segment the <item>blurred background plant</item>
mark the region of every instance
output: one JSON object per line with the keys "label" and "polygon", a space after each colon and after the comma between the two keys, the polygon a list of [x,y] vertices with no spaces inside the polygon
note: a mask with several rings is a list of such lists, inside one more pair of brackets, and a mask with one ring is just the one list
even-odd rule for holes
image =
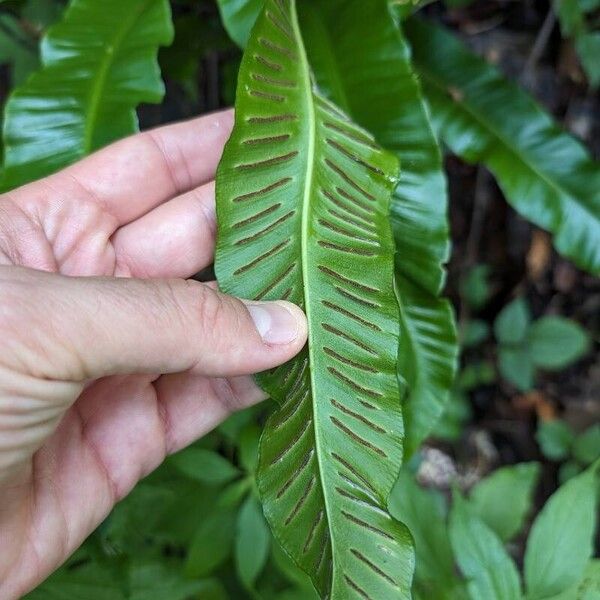
{"label": "blurred background plant", "polygon": [[[420,24],[408,24],[408,40],[414,44],[415,63],[433,109],[434,127],[449,149],[444,166],[448,176],[453,247],[446,290],[457,313],[461,364],[447,405],[431,436],[416,450],[402,472],[389,504],[393,515],[408,524],[416,541],[415,597],[425,600],[519,598],[521,566],[529,598],[600,599],[600,567],[598,561],[587,562],[594,540],[594,519],[569,520],[574,511],[592,515],[597,492],[590,474],[600,454],[600,282],[555,251],[550,235],[524,218],[543,224],[544,219],[529,214],[510,178],[515,166],[486,160],[485,145],[490,143],[483,124],[480,138],[459,135],[445,116],[449,98],[462,105],[462,92],[448,83],[448,97],[437,95]],[[305,600],[317,598],[306,577],[295,568],[271,535],[263,516],[254,480],[259,432],[269,409],[267,404],[236,415],[214,432],[169,460],[136,487],[63,568],[27,597],[34,599],[258,599]],[[421,4],[428,20],[445,24],[476,53],[526,89],[567,130],[584,142],[593,158],[600,158],[600,2],[596,0],[447,0],[443,2],[407,2],[393,1],[401,18]],[[250,20],[260,2],[196,0],[172,0],[174,42],[158,54],[166,92],[160,104],[140,104],[138,112],[142,129],[232,105],[241,52],[230,36],[243,45],[245,28],[231,25],[232,14]],[[60,20],[67,3],[60,0],[4,0],[0,2],[0,95],[3,102],[40,67],[40,43],[48,27]],[[437,40],[446,60],[460,62],[464,51],[442,36]],[[525,165],[536,163],[531,148],[515,139],[515,153]],[[5,183],[18,171],[19,165],[7,154],[3,176]],[[508,120],[520,117],[502,104],[497,109]],[[555,574],[553,581],[539,579],[545,567]],[[566,255],[576,251],[556,243]],[[585,568],[584,578],[573,576]]]}

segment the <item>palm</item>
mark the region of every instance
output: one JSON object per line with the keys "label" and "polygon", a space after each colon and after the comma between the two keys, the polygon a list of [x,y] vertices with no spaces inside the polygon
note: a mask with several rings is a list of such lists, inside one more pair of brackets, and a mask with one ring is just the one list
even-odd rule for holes
{"label": "palm", "polygon": [[[130,139],[48,179],[22,188],[3,199],[0,223],[0,262],[82,276],[189,277],[211,262],[214,243],[214,171],[232,120],[228,113],[184,125],[173,126],[155,134]],[[238,404],[258,401],[262,397],[249,378],[210,379],[186,373],[173,375],[110,377],[91,383],[66,412],[58,399],[54,415],[29,437],[34,441],[47,438],[20,477],[20,484],[6,491],[7,510],[0,514],[0,538],[23,540],[18,555],[0,558],[0,581],[5,568],[21,587],[24,581],[36,581],[65,559],[140,478],[160,464],[167,454],[187,444],[212,428]]]}

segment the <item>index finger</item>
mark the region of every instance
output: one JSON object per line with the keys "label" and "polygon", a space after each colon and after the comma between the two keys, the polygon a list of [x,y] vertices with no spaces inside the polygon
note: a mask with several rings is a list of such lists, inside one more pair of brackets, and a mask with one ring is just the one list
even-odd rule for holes
{"label": "index finger", "polygon": [[101,205],[104,210],[114,216],[120,225],[128,223],[145,214],[153,208],[175,196],[213,180],[224,145],[230,135],[233,124],[233,110],[228,110],[210,114],[188,121],[165,126],[138,134],[117,142],[99,151],[46,179],[46,183],[57,190],[65,187],[59,184],[67,184],[67,190],[75,182],[88,197]]}

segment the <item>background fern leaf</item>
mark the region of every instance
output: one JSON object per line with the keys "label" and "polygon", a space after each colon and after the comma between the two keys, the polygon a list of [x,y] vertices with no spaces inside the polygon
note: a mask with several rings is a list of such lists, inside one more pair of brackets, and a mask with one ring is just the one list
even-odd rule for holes
{"label": "background fern leaf", "polygon": [[138,127],[135,109],[140,102],[161,102],[164,90],[156,57],[159,46],[171,43],[173,35],[169,0],[73,0],[60,22],[50,28],[41,45],[42,67],[11,95],[5,110],[4,136],[5,154],[2,189],[10,189],[49,174],[85,156],[94,150],[115,140],[135,132]]}
{"label": "background fern leaf", "polygon": [[396,366],[400,315],[394,293],[394,246],[388,217],[390,196],[396,181],[397,161],[314,89],[293,0],[268,0],[251,35],[240,72],[234,132],[226,148],[217,179],[218,236],[216,270],[223,290],[251,299],[289,299],[304,308],[309,321],[309,346],[294,361],[260,377],[261,384],[282,405],[268,421],[261,442],[259,486],[268,520],[282,545],[311,577],[323,598],[408,598],[414,561],[409,533],[387,513],[387,498],[396,478],[402,458],[403,426]]}

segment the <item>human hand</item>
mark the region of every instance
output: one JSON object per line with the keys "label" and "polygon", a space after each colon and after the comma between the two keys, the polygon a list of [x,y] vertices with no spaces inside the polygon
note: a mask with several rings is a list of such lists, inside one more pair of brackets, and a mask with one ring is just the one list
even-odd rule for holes
{"label": "human hand", "polygon": [[215,236],[214,172],[232,125],[232,112],[225,112],[144,133],[117,143],[63,171],[0,197],[0,510],[0,599],[18,598],[42,580],[71,554],[138,480],[156,468],[166,457],[209,431],[233,411],[265,399],[249,374],[273,367],[292,358],[306,342],[306,324],[301,310],[287,303],[244,303],[216,292],[215,286],[184,280],[212,262]]}

